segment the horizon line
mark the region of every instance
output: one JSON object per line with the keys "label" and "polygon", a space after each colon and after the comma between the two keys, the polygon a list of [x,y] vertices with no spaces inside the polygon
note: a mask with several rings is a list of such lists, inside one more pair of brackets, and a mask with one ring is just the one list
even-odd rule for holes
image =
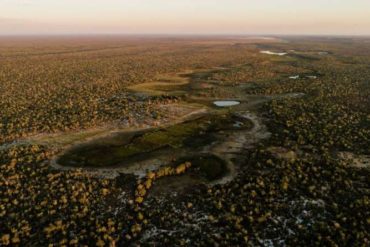
{"label": "horizon line", "polygon": [[243,34],[237,33],[102,33],[76,33],[70,32],[72,33],[14,33],[4,34],[0,33],[0,37],[48,37],[69,36],[73,37],[74,36],[129,36],[134,37],[145,36],[178,37],[254,37],[258,38],[265,37],[303,37],[301,36],[310,37],[370,37],[370,34],[347,34],[343,33],[335,34],[326,33],[328,34],[314,33],[285,33],[273,33],[259,34],[247,33]]}

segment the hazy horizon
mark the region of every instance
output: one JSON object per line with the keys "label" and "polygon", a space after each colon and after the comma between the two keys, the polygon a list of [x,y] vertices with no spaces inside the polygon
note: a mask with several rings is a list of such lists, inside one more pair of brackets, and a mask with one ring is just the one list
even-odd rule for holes
{"label": "hazy horizon", "polygon": [[0,0],[0,35],[98,35],[102,34],[115,35],[316,35],[321,36],[325,35],[366,36],[370,35],[370,1],[364,0],[315,0],[308,2],[303,2],[292,0],[267,0],[263,2],[255,0],[246,1],[238,0],[204,0],[200,1],[190,0],[185,1],[175,0],[139,0],[135,1],[101,0],[66,0],[62,2],[53,0]]}

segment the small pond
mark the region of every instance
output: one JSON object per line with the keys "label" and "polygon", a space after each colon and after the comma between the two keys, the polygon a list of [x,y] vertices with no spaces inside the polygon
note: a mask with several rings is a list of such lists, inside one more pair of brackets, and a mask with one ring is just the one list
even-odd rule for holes
{"label": "small pond", "polygon": [[227,100],[223,101],[214,101],[213,104],[219,107],[228,107],[238,105],[241,103],[239,101]]}
{"label": "small pond", "polygon": [[265,54],[272,55],[283,56],[289,54],[285,52],[275,52],[269,51],[265,50],[267,51],[260,51],[260,53]]}

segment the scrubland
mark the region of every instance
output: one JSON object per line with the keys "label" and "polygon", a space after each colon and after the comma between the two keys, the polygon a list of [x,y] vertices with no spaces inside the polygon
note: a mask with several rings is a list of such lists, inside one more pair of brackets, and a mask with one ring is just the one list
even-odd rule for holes
{"label": "scrubland", "polygon": [[[0,245],[41,246],[78,246],[85,245],[108,246],[136,244],[147,245],[225,246],[238,245],[290,246],[313,245],[344,246],[368,246],[370,242],[370,175],[369,171],[370,137],[370,40],[365,38],[305,38],[283,37],[275,42],[234,38],[148,38],[118,37],[40,38],[1,38],[0,46]],[[144,119],[149,123],[163,117],[159,106],[190,102],[193,98],[202,103],[208,99],[236,98],[247,106],[251,96],[265,97],[262,103],[247,109],[257,115],[270,133],[271,137],[241,151],[235,161],[237,172],[233,180],[221,184],[202,183],[185,186],[178,190],[170,187],[171,177],[183,177],[197,172],[201,166],[189,162],[168,164],[140,179],[131,174],[124,174],[111,178],[94,175],[82,167],[78,169],[55,169],[50,162],[61,152],[61,148],[32,141],[36,136],[62,135],[99,128],[110,128],[114,126],[133,126]],[[184,95],[173,96],[169,93],[143,96],[129,90],[128,86],[155,81],[164,75],[169,76],[190,70],[203,72],[190,77],[190,87],[184,86]],[[168,187],[164,195],[151,194],[157,183]],[[289,53],[284,56],[260,54],[261,49]],[[205,83],[210,88],[204,88],[194,96],[193,88],[199,83]],[[168,136],[171,146],[182,142],[186,133],[181,132],[179,142]],[[163,138],[155,132],[156,143],[151,146],[167,146],[159,144]],[[199,126],[188,132],[195,136],[194,131],[203,131]],[[167,133],[178,133],[178,128],[172,127]],[[282,97],[293,93],[301,97]],[[225,111],[233,114],[233,107]],[[300,74],[297,79],[288,78]]]}

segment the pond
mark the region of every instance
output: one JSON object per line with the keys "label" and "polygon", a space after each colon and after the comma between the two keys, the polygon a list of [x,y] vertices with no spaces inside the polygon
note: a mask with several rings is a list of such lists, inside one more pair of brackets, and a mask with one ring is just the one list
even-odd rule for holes
{"label": "pond", "polygon": [[223,101],[214,101],[213,104],[219,107],[228,107],[238,105],[241,103],[239,101],[229,100],[225,100]]}
{"label": "pond", "polygon": [[279,52],[265,51],[260,51],[260,53],[265,54],[272,55],[283,56],[288,54],[289,53],[283,52]]}

